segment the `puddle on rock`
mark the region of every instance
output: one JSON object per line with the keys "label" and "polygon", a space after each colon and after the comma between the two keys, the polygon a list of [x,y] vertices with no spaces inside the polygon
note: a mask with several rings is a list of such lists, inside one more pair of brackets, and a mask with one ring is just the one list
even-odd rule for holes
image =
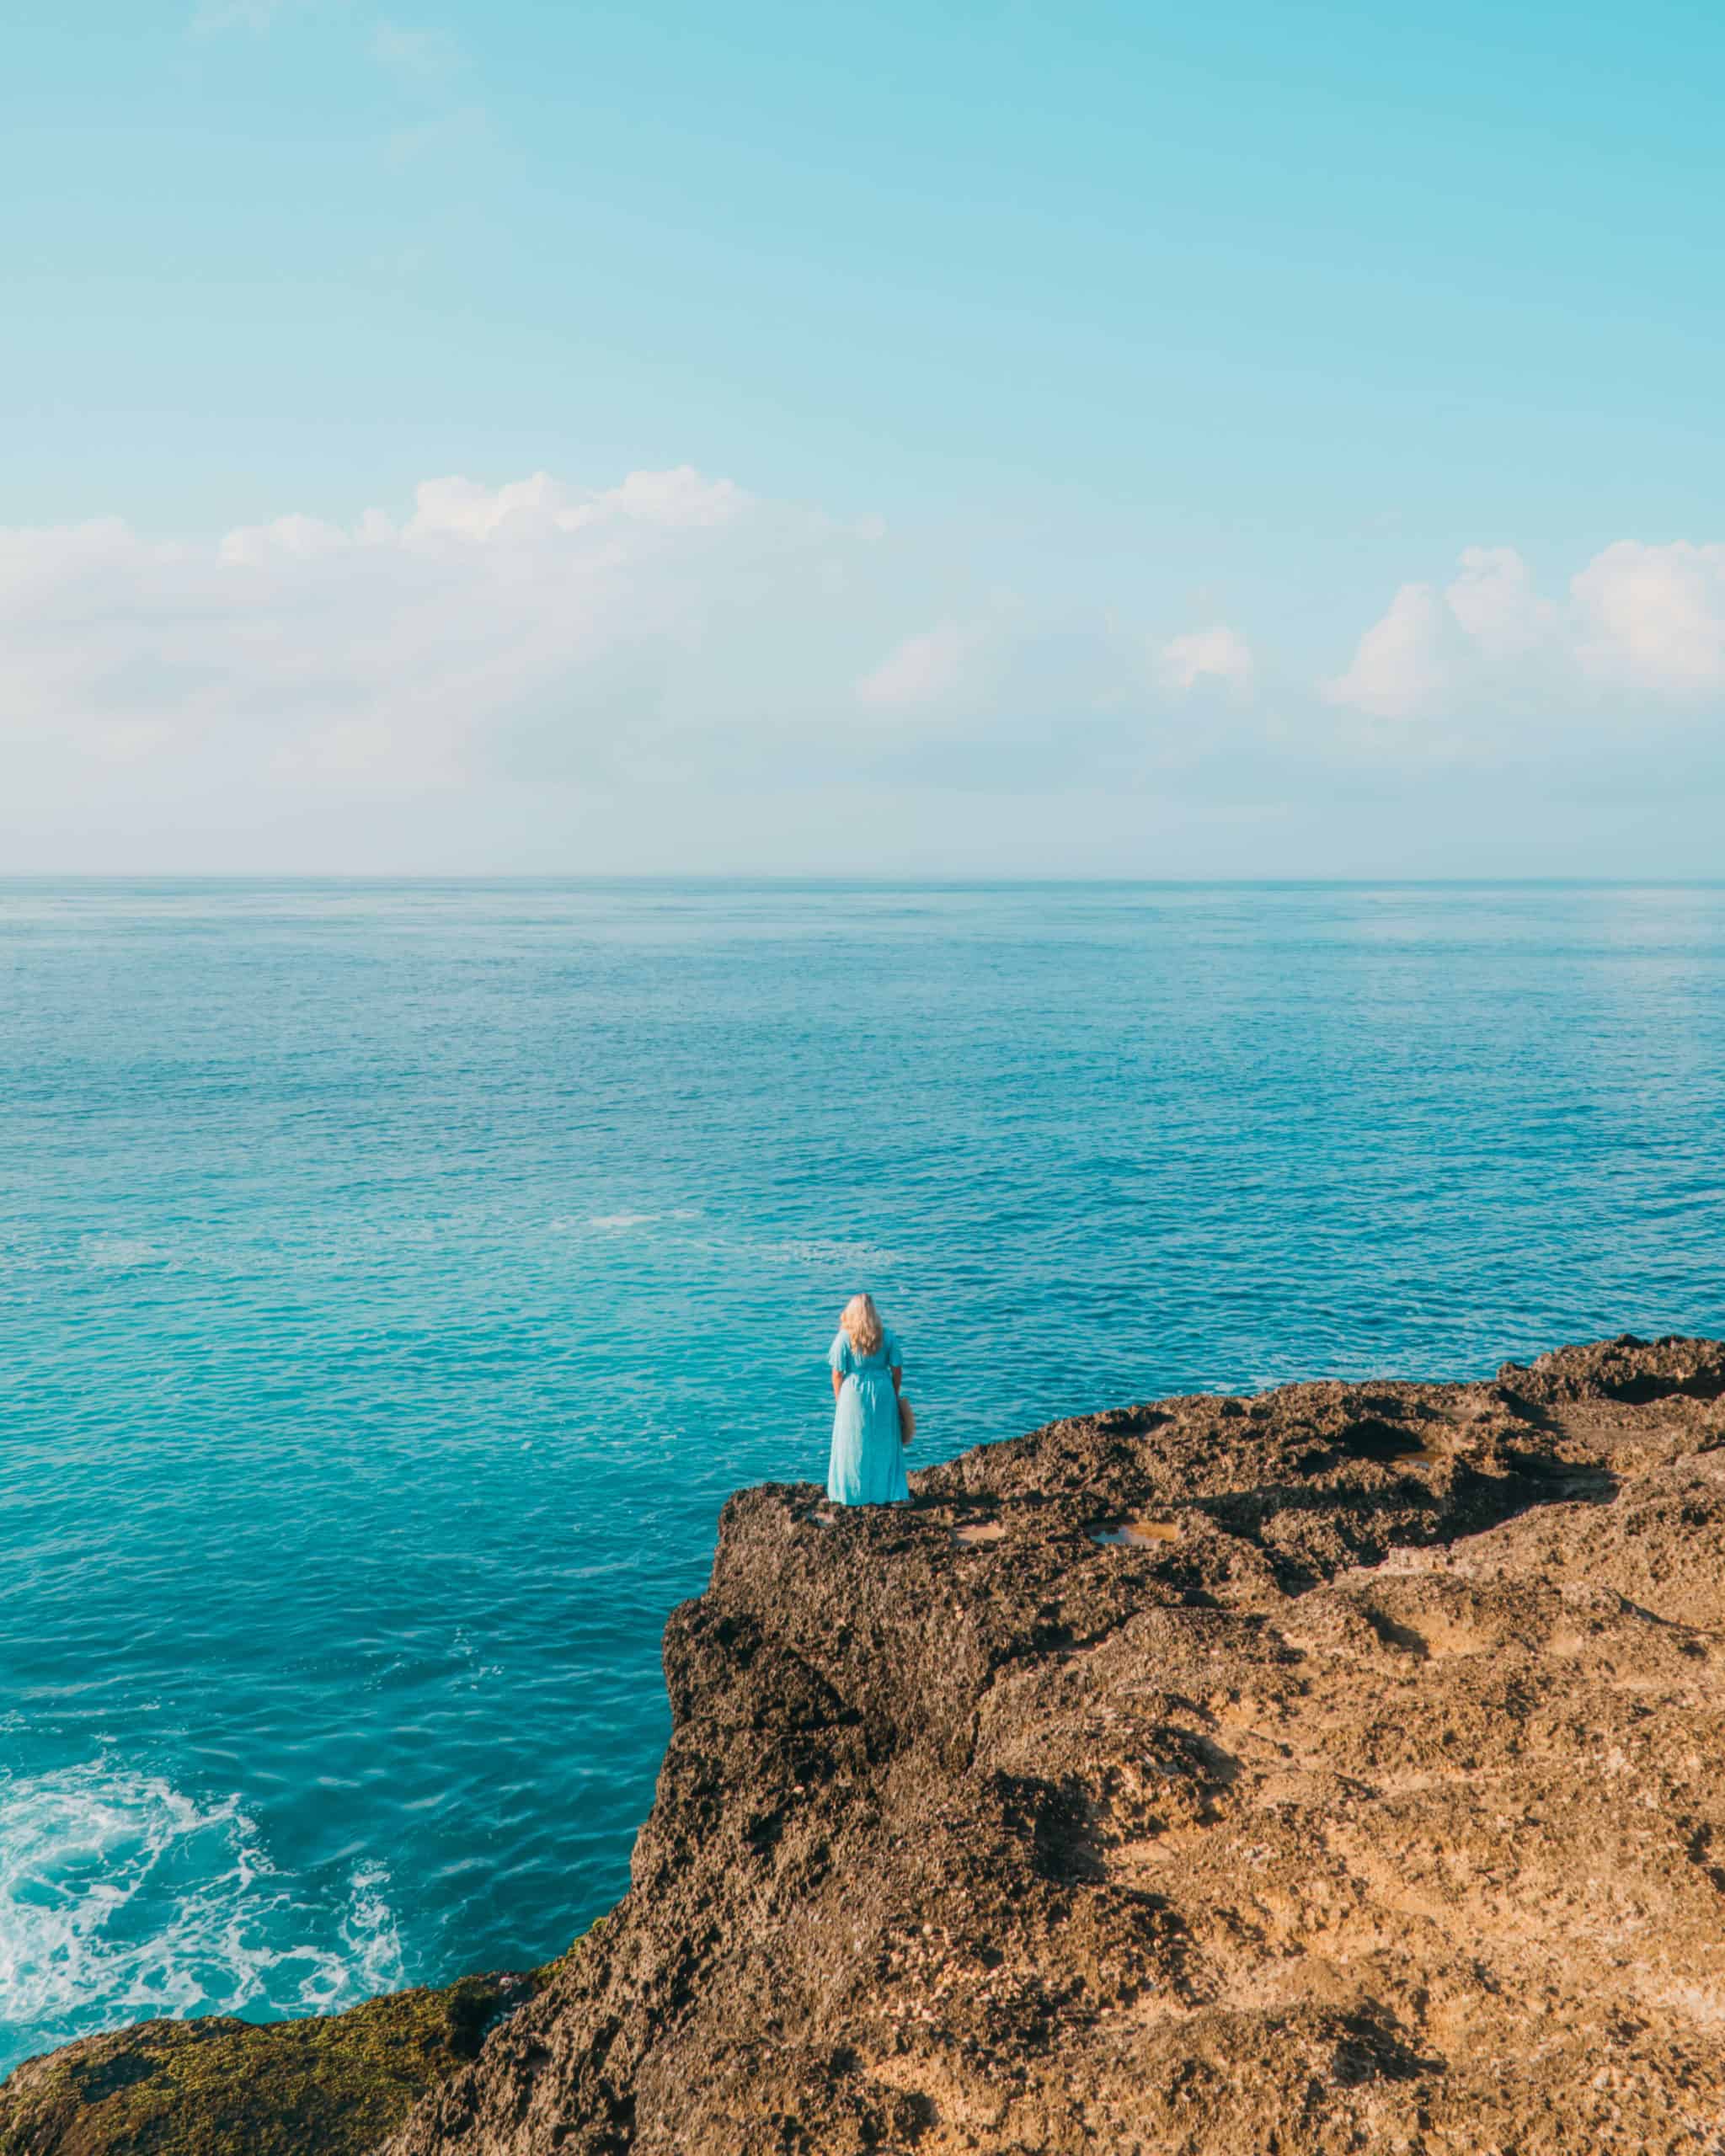
{"label": "puddle on rock", "polygon": [[956,1527],[953,1531],[954,1540],[962,1545],[971,1546],[996,1543],[1005,1539],[1006,1529],[1000,1522],[985,1522]]}
{"label": "puddle on rock", "polygon": [[1451,1457],[1447,1449],[1428,1438],[1417,1429],[1368,1417],[1346,1426],[1333,1443],[1332,1452],[1344,1459],[1359,1460],[1389,1467],[1416,1463],[1435,1465],[1444,1464]]}
{"label": "puddle on rock", "polygon": [[1103,1545],[1139,1547],[1169,1543],[1179,1539],[1181,1530],[1178,1521],[1143,1518],[1100,1524],[1090,1529],[1091,1540]]}

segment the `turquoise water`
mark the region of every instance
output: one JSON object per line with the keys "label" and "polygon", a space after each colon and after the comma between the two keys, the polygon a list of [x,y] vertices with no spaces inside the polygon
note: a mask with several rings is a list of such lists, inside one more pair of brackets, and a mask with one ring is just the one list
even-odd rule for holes
{"label": "turquoise water", "polygon": [[824,1358],[841,1300],[867,1283],[905,1337],[926,1459],[1111,1401],[1327,1374],[1477,1374],[1558,1342],[1621,1330],[1725,1331],[1725,889],[1128,887],[867,889],[657,885],[0,885],[0,2066],[77,2033],[155,2012],[288,2013],[553,1952],[620,1892],[666,1731],[657,1638],[670,1605],[703,1583],[720,1502],[739,1483],[822,1474],[831,1401]]}

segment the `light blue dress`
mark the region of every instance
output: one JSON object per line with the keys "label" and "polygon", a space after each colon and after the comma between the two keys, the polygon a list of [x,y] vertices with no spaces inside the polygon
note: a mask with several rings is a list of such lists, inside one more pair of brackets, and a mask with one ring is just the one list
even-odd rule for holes
{"label": "light blue dress", "polygon": [[836,1398],[827,1485],[829,1498],[846,1505],[904,1502],[909,1499],[896,1395],[889,1372],[902,1368],[901,1351],[892,1331],[884,1327],[882,1348],[871,1356],[859,1357],[842,1328],[836,1337],[828,1356],[830,1367],[845,1380]]}

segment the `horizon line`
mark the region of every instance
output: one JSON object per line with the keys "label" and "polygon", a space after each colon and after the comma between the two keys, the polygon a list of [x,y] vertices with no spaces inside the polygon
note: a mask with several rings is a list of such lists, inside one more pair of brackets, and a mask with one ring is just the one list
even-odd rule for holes
{"label": "horizon line", "polygon": [[1548,875],[1399,876],[1325,875],[1162,877],[1092,874],[943,876],[909,873],[895,876],[786,872],[624,872],[348,871],[344,870],[220,871],[37,870],[0,873],[0,889],[48,885],[265,887],[290,884],[395,886],[767,888],[881,889],[1722,889],[1725,877]]}

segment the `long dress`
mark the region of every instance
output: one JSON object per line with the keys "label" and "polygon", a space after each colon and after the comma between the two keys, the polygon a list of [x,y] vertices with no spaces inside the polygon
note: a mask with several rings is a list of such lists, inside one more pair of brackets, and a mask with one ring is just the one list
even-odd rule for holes
{"label": "long dress", "polygon": [[842,1328],[834,1340],[828,1357],[831,1369],[845,1380],[836,1397],[827,1485],[829,1498],[845,1505],[906,1502],[909,1493],[904,1464],[897,1398],[890,1372],[902,1367],[902,1355],[894,1333],[884,1328],[882,1347],[871,1356],[859,1356]]}

